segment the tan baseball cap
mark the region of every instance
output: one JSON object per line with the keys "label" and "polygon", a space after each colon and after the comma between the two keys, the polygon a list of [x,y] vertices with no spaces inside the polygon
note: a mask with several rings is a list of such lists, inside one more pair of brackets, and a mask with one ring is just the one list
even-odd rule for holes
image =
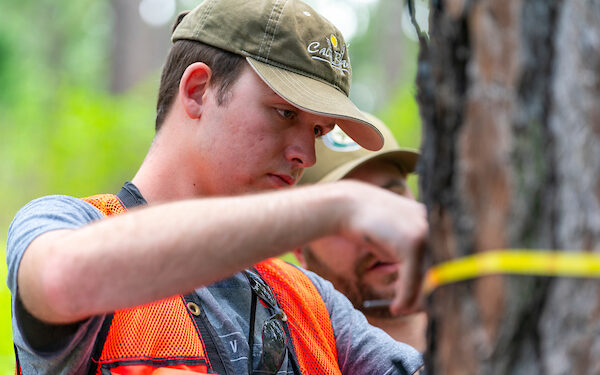
{"label": "tan baseball cap", "polygon": [[172,41],[183,40],[197,41],[244,56],[253,69],[271,89],[291,104],[306,111],[335,118],[337,123],[348,136],[366,149],[377,150],[383,146],[383,138],[376,126],[349,100],[349,92],[352,73],[347,45],[341,33],[336,27],[306,4],[298,0],[205,0],[186,15],[173,32]]}
{"label": "tan baseball cap", "polygon": [[303,175],[298,185],[328,182],[340,180],[353,170],[369,160],[385,160],[396,165],[406,174],[414,172],[419,155],[416,150],[399,147],[393,135],[384,123],[372,115],[363,112],[378,128],[384,138],[383,148],[378,151],[371,151],[363,148],[347,136],[338,127],[315,141],[315,146],[317,161],[315,165],[305,170]]}

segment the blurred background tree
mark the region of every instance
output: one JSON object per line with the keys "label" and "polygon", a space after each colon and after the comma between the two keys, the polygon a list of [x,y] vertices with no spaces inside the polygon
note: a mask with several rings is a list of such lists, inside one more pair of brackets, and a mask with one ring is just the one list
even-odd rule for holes
{"label": "blurred background tree", "polygon": [[[49,194],[85,196],[102,192],[116,192],[124,181],[133,177],[153,138],[156,95],[161,67],[170,46],[169,33],[176,12],[196,6],[200,0],[113,0],[107,1],[21,0],[0,2],[0,179],[0,225],[1,253],[5,254],[6,232],[12,218],[20,207],[36,197]],[[313,0],[307,2],[341,28],[349,43],[354,72],[351,96],[361,108],[379,115],[392,129],[401,145],[417,148],[420,142],[420,124],[414,97],[414,81],[417,48],[403,2],[388,0]],[[3,282],[0,288],[0,374],[14,374],[14,361],[11,334],[10,293]],[[427,19],[425,3],[417,1],[420,19]],[[6,264],[0,262],[0,278],[6,280]]]}

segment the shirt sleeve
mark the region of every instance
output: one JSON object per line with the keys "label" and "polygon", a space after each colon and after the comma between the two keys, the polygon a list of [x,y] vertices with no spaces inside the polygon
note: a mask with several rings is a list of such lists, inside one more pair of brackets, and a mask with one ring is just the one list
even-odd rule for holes
{"label": "shirt sleeve", "polygon": [[395,340],[382,330],[369,324],[363,314],[354,308],[350,301],[341,293],[335,289],[331,283],[310,271],[303,269],[316,287],[323,299],[330,315],[336,343],[338,360],[342,374],[402,374],[415,374],[423,365],[422,355],[411,346]]}
{"label": "shirt sleeve", "polygon": [[17,278],[19,266],[24,253],[33,240],[44,233],[55,230],[79,228],[103,217],[99,211],[88,203],[76,198],[56,195],[37,199],[24,206],[16,215],[9,228],[7,238],[7,283],[11,293],[13,339],[16,346],[23,374],[58,374],[83,373],[87,367],[96,336],[104,320],[104,316],[94,317],[76,324],[64,325],[53,325],[42,322],[30,315],[19,300]]}

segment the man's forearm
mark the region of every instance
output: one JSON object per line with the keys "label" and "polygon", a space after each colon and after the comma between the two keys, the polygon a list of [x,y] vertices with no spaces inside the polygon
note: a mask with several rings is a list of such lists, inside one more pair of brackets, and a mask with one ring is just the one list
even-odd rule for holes
{"label": "man's forearm", "polygon": [[77,230],[49,232],[34,240],[25,253],[19,271],[19,291],[25,306],[36,318],[53,323],[69,323],[94,315],[148,302],[179,293],[184,293],[228,276],[263,259],[281,254],[316,238],[336,232],[345,206],[341,189],[310,187],[273,193],[240,197],[199,199],[171,203],[135,210],[120,216],[108,218]]}

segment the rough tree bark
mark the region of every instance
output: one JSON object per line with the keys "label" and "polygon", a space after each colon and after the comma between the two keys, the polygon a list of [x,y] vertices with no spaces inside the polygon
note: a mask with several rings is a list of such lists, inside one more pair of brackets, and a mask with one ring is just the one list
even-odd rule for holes
{"label": "rough tree bark", "polygon": [[[420,190],[427,207],[431,226],[429,247],[432,264],[474,253],[506,248],[559,249],[574,251],[600,251],[600,0],[430,0],[430,42],[421,51],[417,84],[423,127]],[[600,374],[600,280],[503,275],[485,277],[439,287],[427,301],[430,318],[427,366],[430,374]]]}

